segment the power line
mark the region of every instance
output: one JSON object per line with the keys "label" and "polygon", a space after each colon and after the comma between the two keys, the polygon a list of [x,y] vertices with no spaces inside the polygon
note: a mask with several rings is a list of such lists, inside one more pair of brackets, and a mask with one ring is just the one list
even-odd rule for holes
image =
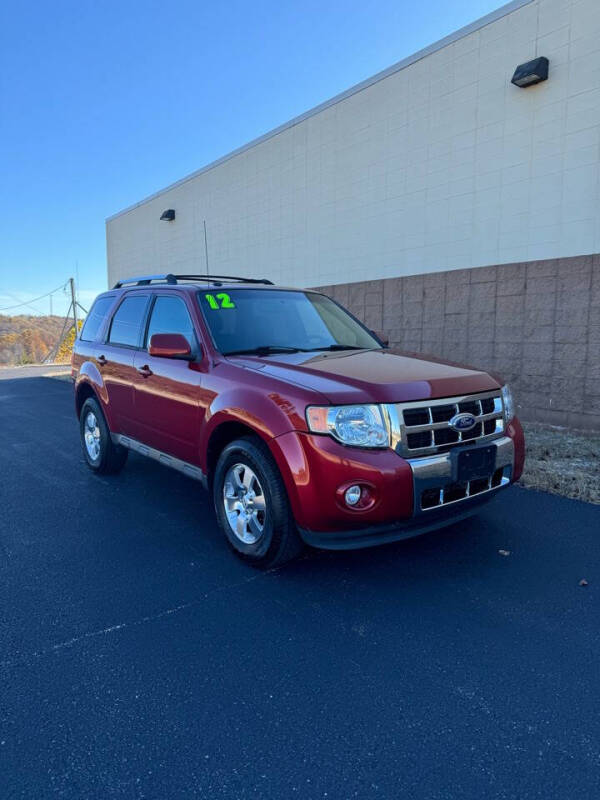
{"label": "power line", "polygon": [[[30,309],[36,313],[37,314],[43,314],[43,313],[40,309],[33,306],[28,303],[23,303],[22,306]],[[18,300],[18,297],[12,293],[8,292],[3,293],[12,299],[17,300]],[[50,300],[52,297],[52,295],[50,295]]]}
{"label": "power line", "polygon": [[20,303],[9,307],[0,308],[0,313],[4,311],[11,310],[25,306],[31,307],[30,304],[37,302],[51,295],[64,289],[68,282],[67,280],[65,283],[55,289],[48,292],[39,297],[26,301]]}

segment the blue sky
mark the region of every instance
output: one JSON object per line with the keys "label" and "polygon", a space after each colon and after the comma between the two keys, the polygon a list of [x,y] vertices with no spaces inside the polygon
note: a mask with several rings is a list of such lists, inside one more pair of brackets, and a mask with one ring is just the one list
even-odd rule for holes
{"label": "blue sky", "polygon": [[[0,309],[39,296],[78,272],[81,301],[87,306],[94,295],[106,287],[105,218],[498,7],[499,0],[429,0],[427,4],[397,0],[350,2],[306,0],[208,3],[177,0],[44,2],[5,3],[0,23]],[[65,309],[62,294],[54,297],[54,311]],[[46,313],[47,299],[31,306]]]}

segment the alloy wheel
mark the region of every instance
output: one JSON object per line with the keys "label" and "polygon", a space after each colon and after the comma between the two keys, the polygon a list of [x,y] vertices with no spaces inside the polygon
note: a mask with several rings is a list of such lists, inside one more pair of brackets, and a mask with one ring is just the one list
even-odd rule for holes
{"label": "alloy wheel", "polygon": [[245,544],[256,544],[263,534],[266,516],[266,499],[260,482],[254,471],[248,466],[240,462],[230,467],[226,474],[223,487],[223,498],[225,513],[231,530],[238,539]]}
{"label": "alloy wheel", "polygon": [[85,418],[84,429],[84,439],[87,452],[92,461],[96,461],[99,458],[101,450],[101,435],[97,419],[94,413],[90,411],[87,414]]}

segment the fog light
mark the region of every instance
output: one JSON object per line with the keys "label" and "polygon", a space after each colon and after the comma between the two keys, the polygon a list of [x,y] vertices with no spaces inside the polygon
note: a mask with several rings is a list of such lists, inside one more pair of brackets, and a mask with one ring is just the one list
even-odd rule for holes
{"label": "fog light", "polygon": [[360,501],[362,492],[361,487],[357,485],[353,485],[345,491],[344,497],[346,504],[350,506],[354,506]]}

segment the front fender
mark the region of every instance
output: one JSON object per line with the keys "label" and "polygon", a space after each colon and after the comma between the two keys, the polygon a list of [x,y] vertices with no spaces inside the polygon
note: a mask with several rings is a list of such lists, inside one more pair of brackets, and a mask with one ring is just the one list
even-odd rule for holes
{"label": "front fender", "polygon": [[303,407],[301,411],[295,403],[275,392],[264,392],[246,387],[236,387],[217,395],[207,409],[201,431],[200,446],[200,454],[206,454],[211,436],[220,425],[233,422],[246,426],[267,442],[280,435],[295,430],[306,430]]}

